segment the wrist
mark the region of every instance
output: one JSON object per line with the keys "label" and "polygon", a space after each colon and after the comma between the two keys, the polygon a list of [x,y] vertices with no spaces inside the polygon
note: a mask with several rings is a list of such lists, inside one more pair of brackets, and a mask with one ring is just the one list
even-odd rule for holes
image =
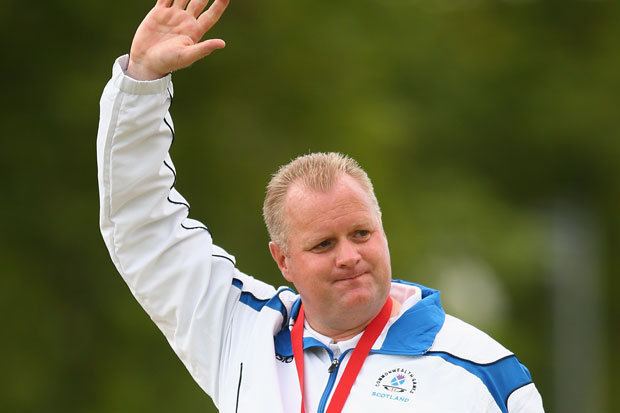
{"label": "wrist", "polygon": [[152,70],[137,62],[133,60],[130,56],[127,68],[125,74],[135,80],[142,81],[150,81],[159,79],[165,77],[167,73],[162,74]]}

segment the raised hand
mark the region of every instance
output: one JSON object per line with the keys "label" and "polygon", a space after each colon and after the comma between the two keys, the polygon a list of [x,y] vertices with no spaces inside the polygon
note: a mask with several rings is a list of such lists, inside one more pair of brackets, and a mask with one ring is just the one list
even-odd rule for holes
{"label": "raised hand", "polygon": [[147,15],[138,28],[132,43],[127,74],[137,80],[152,80],[160,78],[169,73],[186,67],[216,50],[225,47],[224,41],[220,39],[201,40],[205,33],[215,25],[226,8],[230,0],[214,0],[210,7],[204,11],[210,0],[158,0],[155,6]]}

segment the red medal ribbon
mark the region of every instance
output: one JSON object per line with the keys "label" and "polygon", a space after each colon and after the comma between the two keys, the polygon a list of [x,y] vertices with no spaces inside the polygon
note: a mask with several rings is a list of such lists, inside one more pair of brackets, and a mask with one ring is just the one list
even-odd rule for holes
{"label": "red medal ribbon", "polygon": [[[389,295],[387,300],[379,313],[366,328],[360,340],[354,350],[337,386],[327,409],[327,413],[340,413],[349,395],[351,389],[360,371],[362,366],[374,343],[383,330],[390,317],[392,308],[392,301]],[[301,413],[305,413],[304,378],[303,328],[305,318],[303,304],[300,307],[298,316],[293,326],[291,333],[291,338],[295,362],[299,379],[301,394]]]}

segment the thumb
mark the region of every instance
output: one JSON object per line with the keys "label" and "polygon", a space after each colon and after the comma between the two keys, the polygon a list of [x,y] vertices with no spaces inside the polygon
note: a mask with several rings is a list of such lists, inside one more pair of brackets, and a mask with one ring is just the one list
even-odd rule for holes
{"label": "thumb", "polygon": [[203,58],[207,56],[217,49],[221,49],[225,47],[225,42],[220,39],[210,39],[188,46],[183,50],[181,58],[184,64],[184,66],[188,66]]}

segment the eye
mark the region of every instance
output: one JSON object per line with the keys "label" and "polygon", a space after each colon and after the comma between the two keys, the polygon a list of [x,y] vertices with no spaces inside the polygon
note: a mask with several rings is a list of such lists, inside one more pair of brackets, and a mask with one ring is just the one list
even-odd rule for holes
{"label": "eye", "polygon": [[329,239],[325,240],[324,240],[312,248],[312,250],[317,251],[323,251],[328,249],[333,245],[333,241]]}
{"label": "eye", "polygon": [[365,240],[369,238],[371,234],[372,233],[368,230],[362,230],[364,229],[360,230],[356,230],[354,234],[354,238],[357,240]]}

